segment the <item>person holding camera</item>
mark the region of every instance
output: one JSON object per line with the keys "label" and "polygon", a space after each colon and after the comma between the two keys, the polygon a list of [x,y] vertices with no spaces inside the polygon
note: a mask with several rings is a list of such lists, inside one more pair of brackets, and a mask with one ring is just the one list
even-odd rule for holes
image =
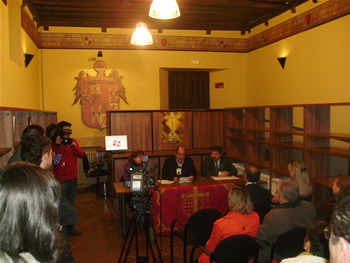
{"label": "person holding camera", "polygon": [[[78,142],[74,139],[70,138],[71,133],[72,135],[71,123],[64,121],[62,121],[56,125],[57,124],[51,124],[47,127],[46,132],[47,136],[51,139],[52,143],[53,159],[53,171],[56,178],[62,185],[62,195],[74,206],[76,198],[77,186],[77,178],[78,174],[77,167],[77,158],[83,158],[85,152],[79,147]],[[71,227],[67,227],[68,234],[73,235],[82,235],[82,233],[74,228],[74,226],[69,226]]]}

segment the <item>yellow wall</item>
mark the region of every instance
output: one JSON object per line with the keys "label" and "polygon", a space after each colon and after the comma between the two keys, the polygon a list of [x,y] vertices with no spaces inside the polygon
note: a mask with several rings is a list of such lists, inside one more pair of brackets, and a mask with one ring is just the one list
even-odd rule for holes
{"label": "yellow wall", "polygon": [[[350,75],[348,64],[350,60],[350,34],[346,34],[350,25],[350,16],[344,17],[247,54],[203,52],[186,52],[127,50],[103,50],[104,59],[109,69],[115,68],[123,78],[122,82],[126,89],[129,105],[121,102],[120,110],[148,110],[167,109],[167,92],[162,85],[167,83],[166,70],[182,68],[194,69],[204,69],[210,71],[210,108],[238,107],[239,106],[338,102],[349,101],[350,97],[349,89]],[[83,146],[103,145],[103,137],[107,132],[89,128],[82,123],[80,104],[73,106],[75,78],[82,70],[91,75],[95,75],[92,59],[96,59],[97,50],[38,50],[22,29],[21,38],[22,58],[25,52],[36,55],[27,69],[23,64],[19,66],[9,58],[9,24],[7,7],[1,3],[1,25],[0,106],[17,107],[58,111],[58,120],[67,120],[73,123],[74,135]],[[286,68],[282,70],[276,58],[287,55]],[[212,37],[237,37],[237,32],[234,34],[213,32]],[[224,82],[225,89],[214,89],[216,82]],[[194,59],[200,60],[200,65],[193,65],[189,62]],[[51,28],[50,32],[62,32],[60,28]],[[196,32],[196,36],[204,36],[204,32]],[[251,33],[261,30],[265,26],[260,26]],[[177,34],[173,32],[162,32],[166,35]],[[100,29],[89,29],[94,32]],[[115,33],[113,29],[107,33]]]}
{"label": "yellow wall", "polygon": [[[268,46],[252,52],[248,53],[248,105],[255,105],[297,104],[316,103],[350,102],[350,69],[349,65],[350,57],[350,34],[347,33],[350,27],[350,15],[344,17]],[[277,58],[283,56],[287,57],[285,68],[283,71],[277,59]]]}
{"label": "yellow wall", "polygon": [[[21,43],[12,43],[9,34],[11,29],[11,19],[20,19],[20,13],[18,17],[9,17],[9,12],[8,7],[1,2],[1,59],[0,57],[1,64],[0,68],[1,72],[0,97],[0,106],[1,106],[36,109],[41,109],[42,105],[41,88],[40,57],[40,52],[33,42],[21,28],[19,29],[20,39]],[[10,46],[15,47],[18,52],[21,59],[18,66],[16,58],[11,59],[10,54]],[[36,55],[35,56],[27,68],[25,68],[24,59],[24,54],[25,52]]]}
{"label": "yellow wall", "polygon": [[[120,76],[124,76],[121,81],[126,89],[126,94],[129,104],[128,106],[122,101],[120,105],[120,110],[161,110],[160,77],[161,69],[189,68],[206,69],[210,70],[225,69],[211,73],[211,108],[221,108],[233,105],[246,105],[246,86],[247,66],[245,54],[223,53],[195,52],[145,51],[121,51],[103,50],[103,60],[107,63],[108,75],[111,69],[116,69]],[[92,57],[96,57],[98,51],[90,50],[43,50],[43,79],[45,110],[58,111],[58,120],[69,120],[73,125],[75,137],[82,137],[81,142],[90,146],[96,142],[88,141],[87,137],[102,137],[107,132],[89,128],[82,123],[80,105],[72,105],[74,98],[75,79],[81,70],[92,75],[96,75],[93,69]],[[215,90],[212,86],[216,82],[225,82],[225,89]],[[193,59],[201,60],[201,65],[193,65],[189,62]]]}

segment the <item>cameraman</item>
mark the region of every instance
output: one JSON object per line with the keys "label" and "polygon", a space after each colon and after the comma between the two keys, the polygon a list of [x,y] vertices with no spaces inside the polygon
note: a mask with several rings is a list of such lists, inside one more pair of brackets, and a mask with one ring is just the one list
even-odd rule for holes
{"label": "cameraman", "polygon": [[[51,139],[52,143],[53,159],[53,171],[56,178],[62,185],[62,195],[74,206],[76,198],[77,186],[77,158],[83,158],[84,152],[79,146],[76,140],[70,138],[71,133],[72,135],[71,123],[64,121],[62,121],[56,125],[55,124],[51,124],[47,127],[46,132],[47,136]],[[68,234],[77,236],[83,234],[75,229],[73,225],[67,228]]]}

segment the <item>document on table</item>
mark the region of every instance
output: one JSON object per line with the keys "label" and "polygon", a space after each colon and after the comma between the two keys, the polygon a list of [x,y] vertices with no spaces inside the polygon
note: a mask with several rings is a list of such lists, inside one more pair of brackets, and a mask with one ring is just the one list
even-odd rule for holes
{"label": "document on table", "polygon": [[240,179],[238,177],[234,176],[229,176],[223,177],[213,176],[210,178],[213,178],[215,180],[233,180]]}
{"label": "document on table", "polygon": [[179,179],[179,183],[190,183],[191,181],[190,182],[189,177],[180,177]]}
{"label": "document on table", "polygon": [[160,179],[161,185],[173,184],[174,182],[175,181],[166,180],[162,179],[161,181]]}

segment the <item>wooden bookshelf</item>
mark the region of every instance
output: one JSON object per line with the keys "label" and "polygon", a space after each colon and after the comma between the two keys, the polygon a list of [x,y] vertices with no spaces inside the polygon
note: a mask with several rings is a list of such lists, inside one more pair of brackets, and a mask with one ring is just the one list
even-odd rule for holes
{"label": "wooden bookshelf", "polygon": [[350,132],[340,131],[345,118],[350,112],[350,103],[331,103],[329,104],[313,104],[270,106],[226,108],[227,130],[227,152],[229,156],[243,161],[247,164],[255,165],[270,171],[270,179],[288,176],[288,164],[293,159],[303,159],[306,165],[308,173],[315,184],[314,198],[320,203],[329,198],[329,190],[324,191],[320,187],[329,186],[333,176],[342,173],[349,174],[350,167]]}
{"label": "wooden bookshelf", "polygon": [[6,166],[9,159],[18,147],[20,143],[22,131],[30,124],[36,124],[40,125],[45,129],[48,124],[57,122],[57,112],[51,112],[27,109],[4,107],[0,107],[0,168]]}

